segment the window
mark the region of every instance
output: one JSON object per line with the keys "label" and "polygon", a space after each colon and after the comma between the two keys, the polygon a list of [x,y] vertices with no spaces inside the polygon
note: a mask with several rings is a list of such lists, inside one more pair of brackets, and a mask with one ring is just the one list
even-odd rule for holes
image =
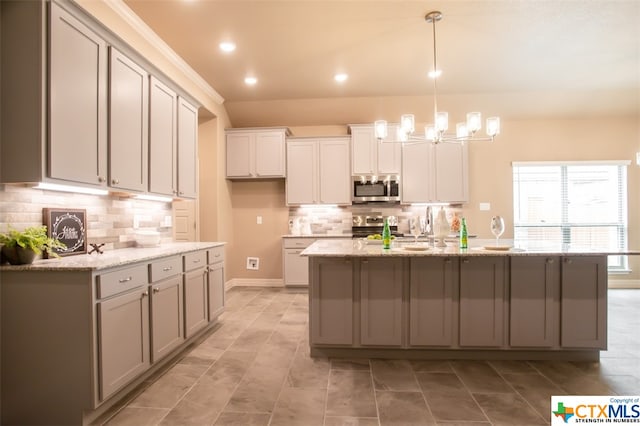
{"label": "window", "polygon": [[[626,175],[628,162],[614,161],[610,162],[513,162],[514,211],[514,239],[519,240],[538,241],[544,244],[568,245],[573,248],[590,248],[609,247],[622,250],[627,248],[627,179]],[[608,268],[610,272],[621,272],[628,271],[627,256],[609,256]]]}

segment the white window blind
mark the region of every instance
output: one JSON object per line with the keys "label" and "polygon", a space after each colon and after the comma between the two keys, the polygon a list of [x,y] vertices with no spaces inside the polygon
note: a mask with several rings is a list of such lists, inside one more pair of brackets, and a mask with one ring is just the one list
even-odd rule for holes
{"label": "white window blind", "polygon": [[[628,240],[627,217],[627,162],[610,162],[528,163],[513,163],[514,215],[514,238],[518,240],[539,241],[567,245],[573,248],[607,248],[626,249]],[[609,256],[609,272],[620,272],[629,270],[626,256]]]}

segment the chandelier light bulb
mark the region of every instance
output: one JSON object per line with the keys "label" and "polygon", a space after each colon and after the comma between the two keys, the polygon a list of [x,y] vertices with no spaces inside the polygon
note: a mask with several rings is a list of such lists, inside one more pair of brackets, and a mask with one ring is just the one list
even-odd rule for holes
{"label": "chandelier light bulb", "polygon": [[499,117],[491,117],[486,119],[486,131],[488,136],[493,137],[499,134],[500,132],[500,121]]}
{"label": "chandelier light bulb", "polygon": [[378,120],[374,122],[375,134],[376,138],[381,140],[386,138],[388,133],[387,126],[387,121],[383,120]]}
{"label": "chandelier light bulb", "polygon": [[436,136],[436,132],[435,127],[433,124],[428,124],[425,128],[425,138],[431,142],[435,142],[437,138]]}
{"label": "chandelier light bulb", "polygon": [[415,130],[415,118],[413,114],[406,114],[401,116],[400,125],[400,126],[404,133],[408,134],[412,134]]}
{"label": "chandelier light bulb", "polygon": [[445,132],[448,128],[448,113],[446,112],[437,112],[435,117],[436,129],[440,132]]}
{"label": "chandelier light bulb", "polygon": [[466,138],[470,135],[467,128],[466,123],[461,122],[456,124],[456,137],[459,138]]}
{"label": "chandelier light bulb", "polygon": [[473,134],[481,128],[481,113],[479,112],[471,112],[467,114],[467,129],[471,135],[472,134]]}

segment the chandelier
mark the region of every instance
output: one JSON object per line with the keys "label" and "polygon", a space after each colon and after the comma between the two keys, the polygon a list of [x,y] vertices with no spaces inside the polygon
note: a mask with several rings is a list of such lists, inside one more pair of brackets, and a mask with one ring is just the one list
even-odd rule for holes
{"label": "chandelier", "polygon": [[[433,79],[434,99],[434,112],[432,124],[427,124],[423,135],[415,134],[415,116],[411,114],[405,114],[401,116],[395,141],[399,142],[416,141],[437,143],[446,142],[485,141],[493,141],[495,136],[500,133],[500,117],[491,117],[486,120],[486,137],[477,136],[476,134],[481,128],[482,120],[480,112],[468,112],[466,118],[466,122],[456,123],[456,134],[448,133],[448,113],[439,111],[437,107],[437,78],[441,73],[437,66],[436,23],[442,19],[442,13],[438,11],[433,11],[426,14],[425,18],[426,22],[431,23],[433,30],[433,69],[428,75]],[[377,120],[374,124],[376,138],[383,140],[388,136],[388,128],[386,120]]]}

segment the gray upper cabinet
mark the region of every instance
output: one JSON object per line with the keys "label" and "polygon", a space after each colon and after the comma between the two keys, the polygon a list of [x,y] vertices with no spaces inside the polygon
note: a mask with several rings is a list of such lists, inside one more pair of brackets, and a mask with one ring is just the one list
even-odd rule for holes
{"label": "gray upper cabinet", "polygon": [[146,191],[147,187],[148,147],[148,120],[149,80],[147,72],[141,67],[111,46],[110,51],[109,118],[109,185],[114,188],[137,191]]}
{"label": "gray upper cabinet", "polygon": [[96,185],[105,185],[107,176],[107,133],[106,129],[107,117],[107,46],[104,40],[97,35],[79,20],[55,3],[51,3],[50,50],[49,144],[48,148],[49,164],[49,177],[66,181]]}
{"label": "gray upper cabinet", "polygon": [[150,80],[149,131],[149,192],[171,196],[177,195],[177,93],[156,78],[152,76]]}
{"label": "gray upper cabinet", "polygon": [[198,113],[198,108],[179,96],[178,103],[178,130],[177,134],[178,152],[178,196],[186,198],[196,198],[198,185],[198,162],[197,139]]}
{"label": "gray upper cabinet", "polygon": [[284,178],[286,173],[285,138],[290,133],[288,128],[257,128],[253,129],[226,129],[226,178],[231,179]]}
{"label": "gray upper cabinet", "polygon": [[146,192],[188,198],[196,198],[198,165],[197,146],[198,109],[186,93],[167,79],[162,83],[150,75],[162,76],[161,72],[142,56],[128,47],[116,36],[71,2],[42,1],[0,2],[3,46],[0,52],[2,61],[0,109],[2,125],[0,129],[0,183],[50,182],[133,192]]}

